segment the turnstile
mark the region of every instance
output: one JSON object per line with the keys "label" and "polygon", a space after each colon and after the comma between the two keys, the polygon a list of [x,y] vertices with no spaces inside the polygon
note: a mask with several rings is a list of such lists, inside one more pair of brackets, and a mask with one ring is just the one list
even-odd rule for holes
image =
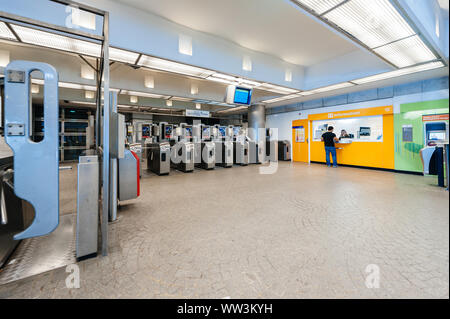
{"label": "turnstile", "polygon": [[249,143],[244,141],[234,141],[233,144],[234,145],[233,160],[234,164],[244,166],[249,164]]}
{"label": "turnstile", "polygon": [[151,143],[147,144],[148,151],[147,152],[147,168],[153,172],[159,175],[168,175],[170,172],[170,144],[167,142],[163,142],[159,143]]}
{"label": "turnstile", "polygon": [[234,151],[233,146],[233,142],[229,141],[217,141],[213,143],[215,143],[215,147],[216,161],[215,165],[227,168],[229,168],[233,166],[233,157]]}
{"label": "turnstile", "polygon": [[210,170],[215,168],[215,143],[213,142],[197,142],[199,143],[195,143],[195,166],[201,168],[205,169]]}
{"label": "turnstile", "polygon": [[185,173],[194,171],[194,143],[182,141],[175,144],[174,145],[171,150],[171,166],[176,169]]}

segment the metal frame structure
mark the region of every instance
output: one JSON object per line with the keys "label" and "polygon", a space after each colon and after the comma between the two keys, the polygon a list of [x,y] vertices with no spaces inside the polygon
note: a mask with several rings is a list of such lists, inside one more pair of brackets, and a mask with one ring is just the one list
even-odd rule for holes
{"label": "metal frame structure", "polygon": [[[110,199],[110,184],[109,180],[110,170],[110,138],[109,134],[110,130],[110,119],[111,109],[109,91],[109,78],[110,74],[109,51],[109,13],[105,11],[70,0],[50,0],[56,3],[89,12],[103,17],[102,35],[97,35],[66,27],[52,24],[0,11],[0,21],[4,22],[21,44],[20,39],[9,24],[11,22],[52,33],[65,35],[76,38],[81,38],[86,41],[96,43],[101,43],[101,56],[97,60],[97,66],[95,70],[97,74],[96,121],[95,135],[96,139],[96,153],[102,156],[102,163],[99,174],[100,178],[99,184],[102,203],[101,214],[101,247],[102,255],[106,256],[108,252],[108,222]],[[102,91],[104,92],[103,107],[102,106]],[[33,45],[39,47],[39,45]]]}

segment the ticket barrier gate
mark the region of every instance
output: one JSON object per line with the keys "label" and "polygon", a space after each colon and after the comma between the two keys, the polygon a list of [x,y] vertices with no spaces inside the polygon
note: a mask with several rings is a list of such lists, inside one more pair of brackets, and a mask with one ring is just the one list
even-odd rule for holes
{"label": "ticket barrier gate", "polygon": [[229,168],[233,166],[233,157],[234,151],[233,142],[229,141],[215,141],[215,150],[216,158],[215,165],[227,168]]}
{"label": "ticket barrier gate", "polygon": [[175,144],[171,149],[171,167],[172,167],[182,172],[188,173],[194,171],[194,143],[182,141]]}
{"label": "ticket barrier gate", "polygon": [[216,162],[215,143],[213,142],[198,142],[196,143],[195,144],[195,166],[199,168],[204,168],[202,169],[210,170],[215,168]]}
{"label": "ticket barrier gate", "polygon": [[147,168],[153,172],[159,175],[168,175],[170,172],[170,144],[167,142],[163,142],[159,143],[151,143],[147,144],[148,151],[147,164]]}
{"label": "ticket barrier gate", "polygon": [[233,162],[238,165],[245,166],[249,164],[249,143],[245,141],[234,141],[233,144],[234,148],[233,157]]}

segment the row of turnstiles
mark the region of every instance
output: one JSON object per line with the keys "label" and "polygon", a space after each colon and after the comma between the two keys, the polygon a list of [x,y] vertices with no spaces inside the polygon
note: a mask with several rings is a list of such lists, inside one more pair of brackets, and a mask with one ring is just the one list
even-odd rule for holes
{"label": "row of turnstiles", "polygon": [[164,122],[157,124],[153,124],[143,129],[144,147],[144,155],[147,159],[147,169],[159,175],[166,175],[170,173],[171,168],[184,172],[193,172],[195,168],[210,170],[218,166],[229,168],[235,165],[259,164],[277,160],[290,161],[290,141],[284,141],[272,140],[270,128],[265,130],[266,134],[265,139],[259,141],[250,139],[242,128],[237,126],[223,126],[217,125],[211,126],[202,124],[190,125],[184,123],[178,124],[170,124]]}

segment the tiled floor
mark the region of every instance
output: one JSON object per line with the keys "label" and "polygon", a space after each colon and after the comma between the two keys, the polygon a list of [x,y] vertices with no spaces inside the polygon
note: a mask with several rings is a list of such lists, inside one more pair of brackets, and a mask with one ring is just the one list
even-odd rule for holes
{"label": "tiled floor", "polygon": [[[119,221],[110,226],[110,248],[108,256],[80,262],[81,287],[77,289],[66,289],[66,273],[64,268],[0,287],[0,298],[81,298],[125,297],[140,298],[337,298],[416,298],[449,298],[449,195],[445,190],[437,187],[433,178],[343,167],[335,169],[319,165],[280,163],[277,173],[272,175],[260,175],[258,166],[238,167],[208,171],[197,170],[189,175],[173,171],[170,176],[160,177],[145,173],[141,184],[142,196],[137,200],[131,201],[121,208]],[[70,205],[74,205],[75,194],[71,193],[70,184],[75,191],[74,172],[66,172],[62,180],[64,212],[70,213]],[[369,264],[379,268],[380,287],[369,289],[366,285],[366,268]]]}

